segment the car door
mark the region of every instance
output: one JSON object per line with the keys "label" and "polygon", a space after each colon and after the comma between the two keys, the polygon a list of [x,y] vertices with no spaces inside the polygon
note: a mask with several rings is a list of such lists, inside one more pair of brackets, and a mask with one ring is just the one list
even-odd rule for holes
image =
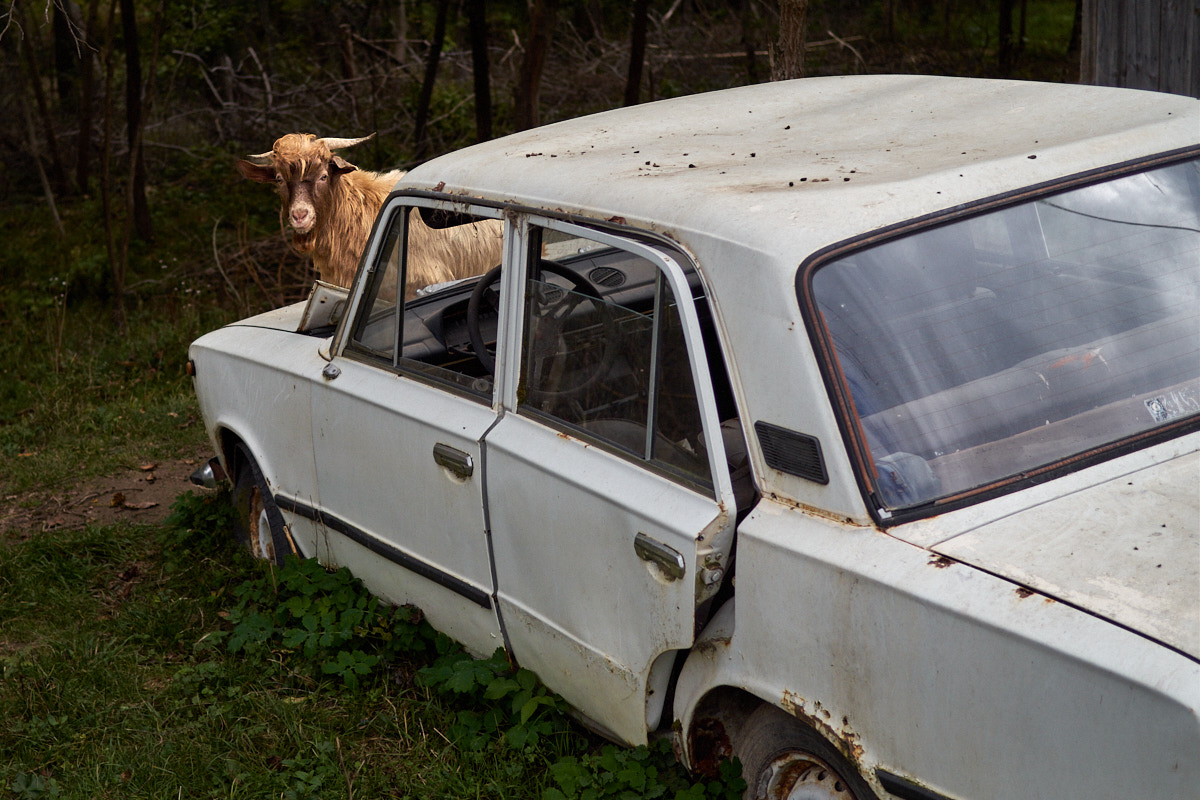
{"label": "car door", "polygon": [[416,285],[407,242],[413,210],[396,204],[385,209],[353,307],[341,336],[344,340],[313,394],[313,425],[318,491],[311,504],[319,527],[318,556],[325,563],[348,566],[371,590],[394,603],[420,606],[433,625],[481,656],[503,644],[494,607],[490,553],[485,532],[479,441],[497,417],[492,405],[492,382],[475,363],[449,344],[450,332],[436,325],[466,304],[470,289],[438,292]]}
{"label": "car door", "polygon": [[607,234],[547,220],[520,226],[529,256],[526,271],[510,276],[508,311],[519,320],[500,367],[506,383],[505,413],[485,438],[487,493],[501,614],[513,655],[586,716],[619,739],[638,744],[658,724],[676,652],[692,644],[698,606],[717,589],[728,563],[735,510],[714,396],[691,287],[675,253]]}

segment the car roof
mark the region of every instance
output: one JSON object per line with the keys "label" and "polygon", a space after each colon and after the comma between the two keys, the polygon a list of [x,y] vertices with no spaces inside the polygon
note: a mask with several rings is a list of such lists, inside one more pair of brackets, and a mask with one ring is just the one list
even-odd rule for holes
{"label": "car roof", "polygon": [[821,246],[907,220],[1066,176],[1193,145],[1200,141],[1200,100],[1180,96],[1104,87],[943,77],[894,75],[826,77],[755,85],[643,104],[560,122],[469,147],[431,161],[409,172],[397,186],[490,200],[622,223],[664,233],[686,244],[698,237],[730,240],[778,256],[791,265]]}

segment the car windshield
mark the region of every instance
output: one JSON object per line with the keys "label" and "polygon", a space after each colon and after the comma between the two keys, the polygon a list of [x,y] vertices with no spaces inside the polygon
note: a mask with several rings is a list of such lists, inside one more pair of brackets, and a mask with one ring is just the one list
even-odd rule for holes
{"label": "car windshield", "polygon": [[1036,199],[885,242],[829,263],[812,275],[812,292],[830,336],[874,474],[868,477],[884,509],[903,508],[966,492],[1168,426],[1176,427],[1200,412],[1200,162],[1191,160]]}

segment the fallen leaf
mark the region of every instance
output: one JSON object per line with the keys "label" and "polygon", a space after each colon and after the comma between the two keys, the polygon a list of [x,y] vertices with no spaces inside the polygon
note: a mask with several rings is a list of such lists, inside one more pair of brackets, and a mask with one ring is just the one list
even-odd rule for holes
{"label": "fallen leaf", "polygon": [[139,468],[142,471],[149,471],[154,469],[159,465],[156,463],[151,463],[153,462],[140,465]]}
{"label": "fallen leaf", "polygon": [[124,508],[132,510],[143,510],[155,507],[159,504],[153,501],[145,501],[132,503],[126,502],[122,504]]}
{"label": "fallen leaf", "polygon": [[125,497],[122,492],[117,492],[113,494],[110,503],[110,507],[120,507],[124,505]]}

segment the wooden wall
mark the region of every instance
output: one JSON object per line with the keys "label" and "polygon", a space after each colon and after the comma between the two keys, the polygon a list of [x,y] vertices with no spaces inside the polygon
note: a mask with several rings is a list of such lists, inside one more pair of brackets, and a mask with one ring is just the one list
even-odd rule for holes
{"label": "wooden wall", "polygon": [[1081,41],[1081,81],[1085,83],[1147,89],[1200,97],[1200,0],[1083,0],[1083,23]]}

